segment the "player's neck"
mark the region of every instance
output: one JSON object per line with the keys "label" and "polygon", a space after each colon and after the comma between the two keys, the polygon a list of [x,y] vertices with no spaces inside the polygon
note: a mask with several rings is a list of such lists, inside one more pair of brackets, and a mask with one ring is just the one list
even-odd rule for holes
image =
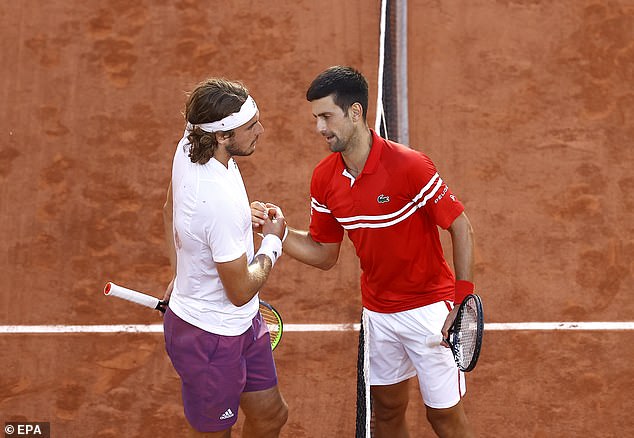
{"label": "player's neck", "polygon": [[225,168],[228,168],[228,164],[229,160],[233,157],[226,150],[222,150],[219,146],[214,153],[213,158],[214,158],[222,164],[223,164]]}
{"label": "player's neck", "polygon": [[366,162],[370,152],[372,144],[372,136],[369,127],[365,126],[358,130],[352,138],[351,136],[349,147],[342,153],[342,157],[349,172],[356,178],[361,172]]}

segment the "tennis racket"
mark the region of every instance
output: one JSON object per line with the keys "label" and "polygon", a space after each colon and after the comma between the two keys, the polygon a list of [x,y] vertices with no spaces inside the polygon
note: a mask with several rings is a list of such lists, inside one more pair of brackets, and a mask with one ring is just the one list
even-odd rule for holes
{"label": "tennis racket", "polygon": [[[161,311],[163,314],[167,309],[168,303],[153,296],[149,295],[108,282],[104,289],[105,296],[112,296],[127,300],[146,307]],[[276,348],[281,341],[283,330],[283,322],[281,316],[277,310],[267,302],[260,300],[259,305],[259,310],[263,319],[267,325],[270,335],[272,351]]]}
{"label": "tennis racket", "polygon": [[280,314],[272,305],[260,299],[259,306],[259,310],[265,323],[267,324],[270,336],[272,350],[274,350],[281,341],[283,330],[283,322]]}
{"label": "tennis racket", "polygon": [[[449,330],[449,336],[445,340],[449,345],[453,354],[455,362],[460,370],[464,372],[472,371],[476,366],[480,353],[484,329],[484,320],[482,302],[479,296],[475,294],[470,294],[464,299],[459,308],[454,321]],[[439,346],[443,339],[441,334],[427,337],[426,342],[428,346]]]}

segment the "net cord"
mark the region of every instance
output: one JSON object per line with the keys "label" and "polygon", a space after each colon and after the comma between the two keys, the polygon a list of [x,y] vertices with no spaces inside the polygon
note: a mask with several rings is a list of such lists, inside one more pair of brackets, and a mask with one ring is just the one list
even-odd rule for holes
{"label": "net cord", "polygon": [[407,48],[407,0],[398,0],[395,7],[397,8],[396,27],[396,81],[397,103],[398,107],[397,134],[397,141],[402,144],[409,145],[409,133],[408,90],[408,75],[407,71],[408,65],[407,59],[408,55]]}
{"label": "net cord", "polygon": [[385,120],[383,101],[383,75],[385,59],[386,20],[387,0],[381,0],[381,7],[380,31],[379,44],[379,58],[377,92],[377,102],[375,122],[375,126],[374,128],[377,133],[381,133],[381,126],[383,126],[385,137],[388,138],[386,119]]}

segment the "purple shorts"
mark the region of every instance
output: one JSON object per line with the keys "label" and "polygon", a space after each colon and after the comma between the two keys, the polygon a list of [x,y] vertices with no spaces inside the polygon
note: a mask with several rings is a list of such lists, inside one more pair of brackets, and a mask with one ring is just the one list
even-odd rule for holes
{"label": "purple shorts", "polygon": [[277,385],[277,375],[270,345],[270,336],[266,325],[258,312],[252,322],[252,326],[240,336],[223,336],[207,332],[182,320],[168,308],[164,317],[164,331],[166,350],[182,382],[182,396],[185,415],[191,425],[200,432],[213,432],[229,429],[237,420],[240,397],[242,393],[269,389]]}

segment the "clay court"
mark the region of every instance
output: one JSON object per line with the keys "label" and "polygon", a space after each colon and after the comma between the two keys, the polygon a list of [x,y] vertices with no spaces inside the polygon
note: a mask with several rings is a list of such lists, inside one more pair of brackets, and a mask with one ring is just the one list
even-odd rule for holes
{"label": "clay court", "polygon": [[[18,1],[0,3],[0,264],[0,405],[0,422],[51,422],[51,438],[178,437],[186,430],[178,377],[167,358],[161,333],[12,333],[5,328],[28,325],[144,325],[161,323],[158,313],[101,294],[107,280],[161,297],[171,275],[163,238],[162,212],[175,145],[182,135],[185,92],[210,75],[242,80],[258,102],[265,131],[253,156],[238,160],[250,198],[279,203],[292,227],[307,227],[309,219],[309,180],[314,166],[329,150],[315,130],[305,90],[316,73],[333,64],[353,65],[367,75],[371,89],[369,124],[373,126],[377,86],[380,2],[360,0],[199,2],[191,0]],[[408,85],[410,145],[432,157],[445,181],[464,203],[477,236],[476,286],[484,301],[487,324],[547,322],[624,324],[579,330],[487,330],[479,365],[467,378],[466,410],[480,437],[622,437],[634,435],[632,299],[634,247],[634,1],[514,0],[441,1],[408,0]],[[323,332],[287,331],[275,354],[281,387],[291,414],[282,437],[353,437],[355,422],[357,331],[352,330]],[[282,257],[261,296],[279,309],[287,325],[357,323],[360,315],[359,266],[351,245],[346,239],[338,265],[326,273]],[[415,384],[408,415],[412,437],[432,437]]]}

